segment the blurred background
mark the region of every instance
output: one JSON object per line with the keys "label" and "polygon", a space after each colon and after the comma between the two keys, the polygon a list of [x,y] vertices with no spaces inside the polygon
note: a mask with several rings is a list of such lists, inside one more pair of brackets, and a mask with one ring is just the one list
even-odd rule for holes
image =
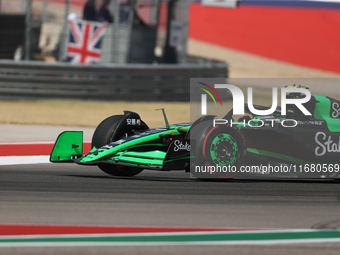
{"label": "blurred background", "polygon": [[[109,10],[115,21],[108,26],[102,47],[101,63],[186,63],[192,61],[186,56],[197,56],[231,63],[231,68],[235,67],[235,77],[251,75],[251,63],[262,64],[261,60],[274,60],[277,64],[290,64],[331,73],[335,75],[340,73],[340,51],[338,47],[340,40],[339,30],[340,26],[340,2],[336,0],[232,0],[108,0]],[[46,61],[48,62],[65,61],[65,49],[68,38],[68,18],[70,14],[79,19],[83,19],[84,6],[89,0],[0,0],[0,59],[13,59],[16,50],[21,49],[21,59]],[[272,66],[273,72],[289,72],[289,65],[285,69],[281,66]],[[98,11],[104,0],[93,0]],[[240,71],[244,64],[244,74]],[[55,50],[61,45],[65,48]],[[310,76],[312,72],[304,75]]]}
{"label": "blurred background", "polygon": [[[114,101],[157,101],[190,102],[189,78],[340,78],[340,68],[340,1],[334,0],[166,0],[0,0],[0,100],[27,100],[46,99]],[[68,44],[74,40],[70,23],[73,20],[91,22],[95,21],[107,25],[100,47],[101,53],[96,64],[85,64],[69,62]],[[333,80],[329,87],[332,94],[336,93],[338,84]],[[88,16],[88,6],[92,6],[97,16],[92,18]],[[99,16],[103,9],[105,15]]]}

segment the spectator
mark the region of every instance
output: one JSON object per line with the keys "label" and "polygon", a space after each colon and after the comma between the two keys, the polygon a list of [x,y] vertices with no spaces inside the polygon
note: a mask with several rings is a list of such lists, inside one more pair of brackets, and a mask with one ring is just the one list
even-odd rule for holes
{"label": "spectator", "polygon": [[109,10],[110,0],[103,0],[103,2],[99,10],[98,15],[98,20],[101,22],[105,22],[113,23],[114,19],[112,15]]}
{"label": "spectator", "polygon": [[97,13],[95,4],[95,0],[88,0],[85,5],[83,11],[83,18],[84,20],[93,21],[98,21]]}

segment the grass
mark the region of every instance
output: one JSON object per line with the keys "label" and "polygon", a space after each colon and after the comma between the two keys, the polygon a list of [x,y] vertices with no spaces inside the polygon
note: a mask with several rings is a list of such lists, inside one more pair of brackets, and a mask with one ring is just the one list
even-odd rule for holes
{"label": "grass", "polygon": [[[36,100],[32,101],[0,100],[0,123],[11,124],[48,125],[68,126],[89,127],[96,127],[101,121],[110,116],[118,114],[123,114],[124,109],[139,113],[142,119],[147,123],[150,128],[164,126],[164,120],[161,112],[154,109],[165,108],[165,110],[170,124],[186,122],[190,120],[190,102],[135,102],[117,101],[113,102],[99,101],[60,100]],[[267,105],[271,105],[271,89],[259,88],[254,89],[254,104]],[[224,116],[232,107],[232,100],[223,103],[223,107],[218,107],[208,106],[208,114],[216,114],[220,117]],[[247,101],[246,94],[246,88],[242,88],[245,98],[245,102]],[[215,112],[215,109],[219,109],[220,113]],[[200,109],[200,104],[197,108]]]}
{"label": "grass", "polygon": [[19,101],[2,101],[0,103],[0,123],[11,124],[47,125],[73,126],[86,127],[95,127],[103,120],[111,115],[122,114],[124,110],[134,111],[140,114],[141,118],[151,127],[158,127],[164,125],[163,115],[160,111],[154,111],[159,108],[165,109],[170,123],[176,123],[187,122],[190,117],[190,106],[189,102],[104,102],[100,101],[54,100]]}

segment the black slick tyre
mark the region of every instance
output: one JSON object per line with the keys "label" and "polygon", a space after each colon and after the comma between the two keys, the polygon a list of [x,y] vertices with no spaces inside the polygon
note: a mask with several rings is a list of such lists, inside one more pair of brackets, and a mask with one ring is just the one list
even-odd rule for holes
{"label": "black slick tyre", "polygon": [[[120,139],[125,136],[130,134],[121,132],[121,134],[117,134],[116,129],[123,117],[123,115],[115,115],[107,118],[100,123],[96,129],[92,138],[92,147],[99,148],[110,143]],[[108,164],[102,163],[97,166],[104,172],[110,175],[117,176],[133,176],[143,171],[143,169],[132,167],[119,167],[112,164]]]}

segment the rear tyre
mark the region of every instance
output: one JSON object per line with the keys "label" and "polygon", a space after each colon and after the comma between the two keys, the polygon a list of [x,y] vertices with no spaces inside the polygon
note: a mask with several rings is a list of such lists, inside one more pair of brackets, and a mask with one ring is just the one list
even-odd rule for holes
{"label": "rear tyre", "polygon": [[[110,143],[120,139],[124,137],[133,135],[129,133],[131,131],[125,131],[117,133],[116,130],[117,127],[124,115],[115,115],[107,118],[100,123],[96,129],[92,138],[92,147],[99,148]],[[115,176],[133,176],[143,171],[143,169],[131,167],[120,167],[110,164],[103,163],[98,165],[101,170],[106,173]]]}
{"label": "rear tyre", "polygon": [[[218,127],[209,131],[203,142],[202,149],[203,159],[202,157],[202,162],[204,165],[221,166],[230,166],[234,168],[231,170],[239,170],[244,162],[246,151],[246,144],[244,139],[241,133],[237,128],[227,127]],[[229,171],[227,176],[231,177],[235,175],[238,171]]]}
{"label": "rear tyre", "polygon": [[228,125],[222,125],[213,127],[211,124],[203,124],[199,127],[197,127],[194,131],[196,139],[195,152],[195,172],[196,174],[196,169],[202,171],[197,176],[197,178],[207,180],[212,178],[215,179],[221,179],[232,178],[239,172],[240,168],[244,163],[246,154],[246,142],[240,130],[235,127],[231,127]]}

